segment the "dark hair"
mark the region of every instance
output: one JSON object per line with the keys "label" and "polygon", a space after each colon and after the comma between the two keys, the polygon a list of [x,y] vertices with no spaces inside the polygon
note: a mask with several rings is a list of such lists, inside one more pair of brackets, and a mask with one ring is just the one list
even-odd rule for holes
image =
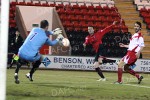
{"label": "dark hair", "polygon": [[40,23],[40,28],[47,28],[45,27],[49,26],[49,24],[47,20],[42,20]]}
{"label": "dark hair", "polygon": [[141,29],[142,27],[141,22],[138,22],[137,20],[136,25],[137,23],[140,27]]}

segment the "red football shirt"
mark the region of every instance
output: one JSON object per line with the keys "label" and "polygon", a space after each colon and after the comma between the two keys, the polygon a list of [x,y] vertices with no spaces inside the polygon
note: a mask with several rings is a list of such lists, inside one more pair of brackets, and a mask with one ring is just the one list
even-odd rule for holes
{"label": "red football shirt", "polygon": [[86,45],[91,44],[93,47],[96,53],[98,52],[99,45],[102,44],[102,39],[105,34],[111,30],[114,25],[113,24],[109,26],[102,30],[100,30],[97,32],[91,35],[90,34],[85,38],[85,42],[84,42]]}

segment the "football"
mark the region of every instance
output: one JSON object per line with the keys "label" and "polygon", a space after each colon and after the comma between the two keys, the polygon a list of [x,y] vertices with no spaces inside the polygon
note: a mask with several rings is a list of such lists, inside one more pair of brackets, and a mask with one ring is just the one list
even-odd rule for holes
{"label": "football", "polygon": [[66,38],[63,38],[62,41],[62,45],[66,47],[68,47],[70,45],[70,41]]}

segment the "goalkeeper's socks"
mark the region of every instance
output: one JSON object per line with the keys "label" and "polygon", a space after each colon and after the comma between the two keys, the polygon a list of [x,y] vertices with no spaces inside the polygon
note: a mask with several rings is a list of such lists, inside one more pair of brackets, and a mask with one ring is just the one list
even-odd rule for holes
{"label": "goalkeeper's socks", "polygon": [[98,67],[99,68],[95,68],[96,72],[98,73],[101,78],[105,78],[100,68]]}
{"label": "goalkeeper's socks", "polygon": [[122,82],[122,74],[123,72],[122,68],[118,68],[118,82]]}
{"label": "goalkeeper's socks", "polygon": [[21,66],[21,63],[20,62],[16,62],[17,66],[15,70],[15,73],[18,73]]}

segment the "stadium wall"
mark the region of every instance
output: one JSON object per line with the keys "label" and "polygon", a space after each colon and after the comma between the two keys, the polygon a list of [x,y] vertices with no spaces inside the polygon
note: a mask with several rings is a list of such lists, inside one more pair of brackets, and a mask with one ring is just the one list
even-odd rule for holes
{"label": "stadium wall", "polygon": [[[70,70],[86,70],[86,71],[90,70],[94,70],[93,63],[94,65],[94,57],[81,57],[65,56],[52,56],[46,55],[45,54],[44,59],[43,63],[40,66],[40,68],[51,69],[59,69],[63,70],[61,69]],[[138,59],[136,63],[136,67],[132,69],[134,69],[137,72],[146,72],[150,73],[150,60],[146,59]],[[114,72],[117,71],[118,67],[116,63],[106,63],[108,64],[104,64],[99,67],[104,71],[110,71]],[[118,61],[121,59],[119,58],[111,58],[109,59],[114,59]]]}

